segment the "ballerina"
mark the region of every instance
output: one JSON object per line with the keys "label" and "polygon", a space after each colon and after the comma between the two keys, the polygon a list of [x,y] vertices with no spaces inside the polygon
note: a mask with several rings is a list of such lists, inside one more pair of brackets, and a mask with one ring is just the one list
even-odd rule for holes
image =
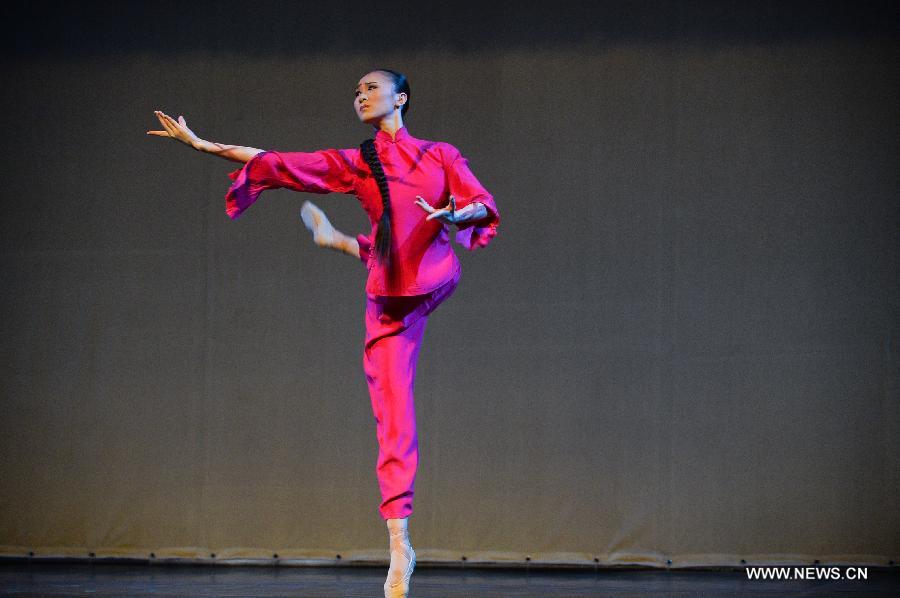
{"label": "ballerina", "polygon": [[319,208],[307,201],[300,214],[318,246],[339,250],[360,259],[367,266],[365,332],[363,365],[375,421],[379,452],[375,468],[381,494],[379,511],[389,531],[390,566],[384,585],[385,597],[407,596],[416,556],[410,541],[408,523],[413,510],[414,483],[418,465],[418,444],[413,394],[416,365],[428,316],[456,290],[462,270],[449,241],[450,225],[457,226],[456,242],[469,250],[485,247],[496,235],[500,217],[492,195],[477,180],[459,150],[450,143],[413,138],[402,121],[409,107],[410,89],[405,75],[388,69],[376,69],[362,76],[354,91],[354,109],[360,121],[373,127],[374,135],[357,148],[320,150],[312,152],[286,152],[206,142],[189,129],[183,115],[176,120],[160,111],[155,112],[165,130],[147,133],[172,138],[199,150],[244,164],[228,175],[233,181],[225,196],[226,214],[236,220],[266,189],[287,188],[301,192],[354,194],[369,217],[372,233],[353,238],[335,229]]}

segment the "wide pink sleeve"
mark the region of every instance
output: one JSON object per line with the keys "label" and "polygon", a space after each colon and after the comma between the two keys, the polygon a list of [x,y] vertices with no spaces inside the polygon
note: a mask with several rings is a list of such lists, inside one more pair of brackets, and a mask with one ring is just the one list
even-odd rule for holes
{"label": "wide pink sleeve", "polygon": [[357,169],[353,165],[353,150],[326,149],[312,152],[292,152],[264,151],[254,156],[240,168],[227,174],[233,181],[225,196],[226,212],[230,218],[235,219],[257,200],[260,194],[267,189],[286,188],[301,192],[322,193],[354,193]]}
{"label": "wide pink sleeve", "polygon": [[486,247],[497,233],[497,228],[500,221],[499,214],[492,195],[484,188],[471,171],[466,160],[456,148],[448,144],[448,163],[446,170],[448,176],[449,190],[454,197],[457,210],[477,201],[484,205],[488,213],[484,218],[474,221],[459,223],[455,238],[456,242],[471,251],[480,247]]}

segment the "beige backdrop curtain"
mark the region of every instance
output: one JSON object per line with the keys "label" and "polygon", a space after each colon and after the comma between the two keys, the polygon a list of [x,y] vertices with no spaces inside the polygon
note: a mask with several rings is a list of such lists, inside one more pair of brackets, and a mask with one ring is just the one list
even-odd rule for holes
{"label": "beige backdrop curtain", "polygon": [[[349,4],[284,16],[280,5],[200,4],[167,39],[145,33],[159,23],[150,10],[75,22],[39,12],[4,55],[2,274],[0,382],[0,554],[213,559],[385,559],[386,543],[375,473],[375,428],[362,370],[365,267],[350,257],[316,248],[297,217],[303,199],[313,199],[347,233],[366,231],[367,221],[354,196],[269,191],[239,221],[226,218],[223,199],[234,164],[146,134],[156,108],[180,116],[208,140],[288,151],[355,146],[371,133],[352,113],[350,88],[373,66],[408,73],[413,90],[406,124],[412,135],[454,143],[496,199],[504,221],[488,249],[460,254],[464,272],[459,289],[428,321],[415,390],[421,455],[411,532],[420,560],[679,565],[830,561],[883,564],[898,557],[900,468],[898,139],[898,38],[883,33],[874,12],[805,25],[795,12],[786,30],[754,12],[748,25],[715,11],[635,4],[636,21],[608,6],[591,22],[586,4],[517,16],[505,3],[490,12],[404,9],[370,30]],[[73,47],[52,46],[53,33],[65,30]]]}

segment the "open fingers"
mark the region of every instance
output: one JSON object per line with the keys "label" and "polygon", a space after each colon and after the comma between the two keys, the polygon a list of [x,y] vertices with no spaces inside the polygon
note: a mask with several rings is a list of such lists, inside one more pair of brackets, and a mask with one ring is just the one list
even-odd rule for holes
{"label": "open fingers", "polygon": [[173,131],[171,125],[165,117],[165,115],[161,112],[157,111],[156,114],[161,124],[164,128],[169,136],[172,136]]}
{"label": "open fingers", "polygon": [[161,122],[162,122],[164,127],[172,134],[178,132],[181,128],[179,123],[174,119],[170,116],[160,111],[159,113]]}
{"label": "open fingers", "polygon": [[436,210],[429,204],[428,204],[426,200],[420,196],[416,196],[417,198],[415,202],[418,205],[428,212],[432,213]]}
{"label": "open fingers", "polygon": [[449,205],[446,207],[434,210],[433,209],[430,215],[426,217],[426,220],[431,220],[435,218],[442,218],[445,222],[452,223],[453,221],[454,213],[456,209],[456,204],[454,196],[450,194],[449,201]]}
{"label": "open fingers", "polygon": [[162,120],[162,124],[166,131],[169,136],[174,136],[174,132],[170,124],[163,119]]}
{"label": "open fingers", "polygon": [[166,128],[171,131],[175,132],[179,131],[180,127],[179,123],[178,123],[171,117],[167,115],[163,114],[165,121]]}

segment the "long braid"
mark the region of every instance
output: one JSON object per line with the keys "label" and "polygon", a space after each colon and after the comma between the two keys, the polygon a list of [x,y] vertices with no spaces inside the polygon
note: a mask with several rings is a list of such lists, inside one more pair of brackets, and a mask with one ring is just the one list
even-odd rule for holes
{"label": "long braid", "polygon": [[361,144],[361,152],[375,178],[381,194],[383,209],[375,241],[375,253],[387,270],[391,272],[391,218],[390,195],[386,177],[375,147],[374,139],[368,139]]}

